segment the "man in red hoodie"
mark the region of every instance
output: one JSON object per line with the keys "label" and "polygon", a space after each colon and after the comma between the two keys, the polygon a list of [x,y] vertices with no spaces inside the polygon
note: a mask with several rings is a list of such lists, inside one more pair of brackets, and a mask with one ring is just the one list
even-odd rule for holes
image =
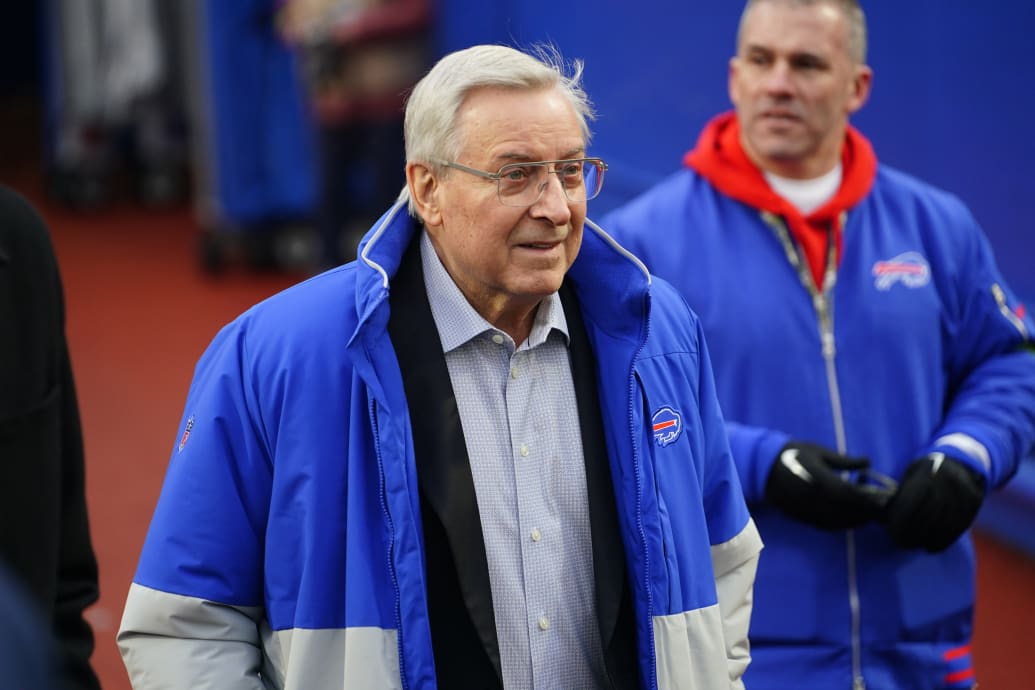
{"label": "man in red hoodie", "polygon": [[751,629],[752,662],[743,680],[750,690],[971,688],[976,680],[970,654],[974,596],[974,553],[968,530],[988,490],[1006,482],[1035,444],[1035,361],[1032,356],[1033,323],[1000,277],[986,236],[959,199],[879,163],[867,139],[847,122],[870,95],[873,74],[865,62],[866,22],[857,0],[749,0],[741,18],[736,54],[729,63],[729,93],[736,110],[711,120],[680,171],[603,220],[602,226],[680,290],[703,322],[732,449],[749,506],[767,546],[759,564]]}

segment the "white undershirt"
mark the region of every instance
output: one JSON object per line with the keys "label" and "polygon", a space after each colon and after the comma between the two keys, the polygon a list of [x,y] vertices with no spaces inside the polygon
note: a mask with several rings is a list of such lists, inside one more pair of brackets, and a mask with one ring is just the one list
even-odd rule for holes
{"label": "white undershirt", "polygon": [[828,202],[836,193],[840,186],[842,179],[842,166],[840,161],[832,170],[818,177],[806,180],[787,178],[764,171],[764,175],[771,188],[778,194],[795,206],[802,215],[808,215]]}

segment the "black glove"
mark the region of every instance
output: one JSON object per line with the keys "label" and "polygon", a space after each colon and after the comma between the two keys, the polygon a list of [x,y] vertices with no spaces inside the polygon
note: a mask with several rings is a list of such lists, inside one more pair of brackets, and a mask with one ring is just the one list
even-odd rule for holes
{"label": "black glove", "polygon": [[936,452],[916,460],[909,465],[896,493],[887,506],[886,518],[888,531],[896,544],[903,548],[922,548],[933,553],[943,551],[956,541],[972,523],[980,508],[986,492],[986,483],[984,477],[960,461]]}
{"label": "black glove", "polygon": [[766,483],[765,494],[767,500],[793,518],[820,528],[831,530],[854,528],[879,519],[890,494],[884,489],[864,482],[857,473],[867,470],[870,462],[865,458],[847,457],[825,447],[809,443],[791,442],[782,448],[774,462]]}

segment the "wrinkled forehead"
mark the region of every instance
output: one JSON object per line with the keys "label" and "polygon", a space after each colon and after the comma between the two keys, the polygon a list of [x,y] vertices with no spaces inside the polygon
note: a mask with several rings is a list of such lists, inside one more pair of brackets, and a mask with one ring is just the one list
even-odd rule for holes
{"label": "wrinkled forehead", "polygon": [[561,89],[553,87],[526,89],[483,87],[467,94],[457,115],[456,130],[460,151],[480,157],[500,158],[516,160],[555,159],[581,153],[585,148],[585,137],[575,110]]}

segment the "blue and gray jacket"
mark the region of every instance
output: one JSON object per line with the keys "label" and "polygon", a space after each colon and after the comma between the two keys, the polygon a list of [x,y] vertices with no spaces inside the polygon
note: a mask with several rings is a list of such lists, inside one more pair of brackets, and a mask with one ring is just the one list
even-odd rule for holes
{"label": "blue and gray jacket", "polygon": [[[312,278],[253,307],[221,331],[198,363],[164,485],[126,606],[118,641],[135,688],[319,689],[435,688],[434,660],[428,622],[423,549],[410,421],[398,364],[386,328],[392,278],[419,225],[405,213],[405,200],[388,212],[360,244],[360,260]],[[598,367],[597,385],[635,612],[643,688],[737,688],[749,658],[746,639],[754,571],[761,544],[746,507],[730,454],[699,323],[682,298],[663,282],[651,279],[640,263],[588,222],[580,253],[570,272]]]}

